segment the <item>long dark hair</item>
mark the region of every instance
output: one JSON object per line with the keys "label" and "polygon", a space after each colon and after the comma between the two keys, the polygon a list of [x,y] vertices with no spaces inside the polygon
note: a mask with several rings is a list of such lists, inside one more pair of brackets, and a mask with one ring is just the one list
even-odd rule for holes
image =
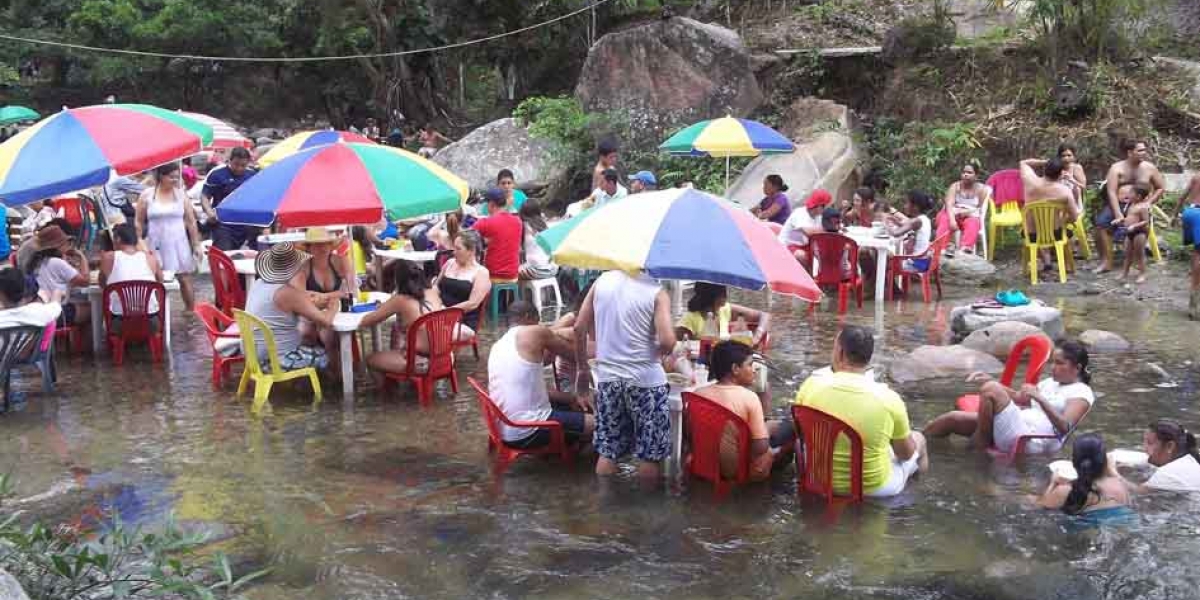
{"label": "long dark hair", "polygon": [[1091,380],[1091,374],[1088,368],[1089,360],[1089,356],[1085,346],[1080,342],[1073,340],[1069,340],[1064,342],[1060,345],[1059,349],[1063,356],[1077,366],[1079,370],[1079,379],[1085,384],[1090,384]]}
{"label": "long dark hair", "polygon": [[63,254],[58,247],[39,250],[35,252],[30,260],[28,272],[35,275],[42,264],[52,258],[63,258]]}
{"label": "long dark hair", "polygon": [[418,264],[405,260],[395,260],[388,265],[389,278],[394,287],[394,293],[398,295],[407,295],[425,304],[425,291],[429,289],[430,285],[423,268]]}
{"label": "long dark hair", "polygon": [[547,229],[547,225],[542,213],[540,205],[536,200],[528,199],[522,206],[519,212],[519,216],[527,228],[537,234]]}
{"label": "long dark hair", "polygon": [[703,313],[716,310],[716,304],[719,299],[723,297],[727,297],[728,292],[726,286],[704,282],[696,282],[694,286],[694,295],[688,300],[687,308],[689,312],[694,312]]}
{"label": "long dark hair", "polygon": [[373,260],[373,253],[374,249],[373,245],[369,240],[367,227],[363,226],[352,226],[351,233],[352,240],[360,245],[364,256],[364,260],[369,263]]}
{"label": "long dark hair", "polygon": [[1189,455],[1198,462],[1200,462],[1200,452],[1197,448],[1197,441],[1195,435],[1187,430],[1177,421],[1170,419],[1160,419],[1149,425],[1149,429],[1154,433],[1160,443],[1173,442],[1175,446],[1175,454],[1172,459],[1178,459],[1185,455]]}
{"label": "long dark hair", "polygon": [[1075,437],[1072,452],[1072,462],[1078,476],[1071,484],[1071,489],[1062,507],[1063,512],[1070,515],[1076,515],[1082,512],[1087,505],[1089,496],[1093,494],[1099,494],[1095,486],[1095,481],[1103,477],[1107,469],[1107,456],[1103,439],[1099,434],[1090,433]]}

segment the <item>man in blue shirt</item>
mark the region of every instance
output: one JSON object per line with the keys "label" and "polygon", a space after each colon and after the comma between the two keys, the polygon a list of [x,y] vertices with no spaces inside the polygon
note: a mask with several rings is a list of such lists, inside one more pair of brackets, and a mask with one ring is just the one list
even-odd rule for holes
{"label": "man in blue shirt", "polygon": [[8,262],[11,251],[11,247],[8,233],[7,216],[7,207],[0,203],[0,261]]}
{"label": "man in blue shirt", "polygon": [[250,154],[245,148],[237,147],[231,150],[227,164],[215,169],[208,174],[202,191],[202,206],[210,227],[216,226],[212,231],[213,242],[216,247],[224,251],[238,250],[249,242],[253,242],[259,232],[258,228],[239,225],[228,225],[218,222],[215,208],[241,185],[258,172],[249,168]]}

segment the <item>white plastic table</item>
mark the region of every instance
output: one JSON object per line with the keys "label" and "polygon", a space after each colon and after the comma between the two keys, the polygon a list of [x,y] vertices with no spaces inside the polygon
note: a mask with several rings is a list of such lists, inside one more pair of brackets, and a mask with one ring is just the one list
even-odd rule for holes
{"label": "white plastic table", "polygon": [[232,259],[236,272],[243,278],[243,290],[248,292],[251,285],[256,278],[255,258],[244,258],[242,259]]}
{"label": "white plastic table", "polygon": [[[361,328],[361,321],[369,312],[360,313],[340,312],[334,318],[333,327],[339,338],[340,367],[343,387],[343,400],[348,401],[353,400],[354,388],[354,376],[352,347],[354,334]],[[380,350],[381,330],[382,324],[376,324],[372,329],[372,353]],[[387,300],[389,295],[378,292],[371,292],[368,301],[373,302],[382,302]]]}
{"label": "white plastic table", "polygon": [[431,262],[437,259],[437,251],[387,250],[375,250],[374,255],[382,259],[394,260],[397,259],[406,260],[419,263]]}
{"label": "white plastic table", "polygon": [[[97,356],[103,351],[105,336],[103,329],[102,287],[96,282],[85,289],[85,293],[89,301],[91,313],[91,326],[93,355]],[[170,292],[180,290],[180,283],[173,278],[163,282],[164,287],[168,293],[163,306],[165,325],[163,335],[167,358],[171,356],[170,348],[171,338],[171,311]]]}
{"label": "white plastic table", "polygon": [[885,298],[888,257],[889,253],[893,253],[899,240],[891,237],[881,238],[873,235],[870,228],[862,227],[849,227],[844,235],[852,239],[862,248],[872,248],[877,250],[875,289],[875,302],[881,306]]}

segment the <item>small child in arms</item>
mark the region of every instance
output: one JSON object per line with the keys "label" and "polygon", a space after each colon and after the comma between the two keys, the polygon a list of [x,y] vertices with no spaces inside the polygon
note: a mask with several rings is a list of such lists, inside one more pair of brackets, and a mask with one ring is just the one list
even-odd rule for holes
{"label": "small child in arms", "polygon": [[1125,279],[1129,277],[1131,267],[1136,259],[1139,274],[1136,283],[1140,284],[1146,281],[1146,261],[1145,252],[1151,216],[1151,205],[1148,201],[1150,191],[1149,187],[1143,184],[1132,185],[1132,204],[1126,213],[1119,228],[1125,230],[1125,249],[1124,270],[1121,279]]}

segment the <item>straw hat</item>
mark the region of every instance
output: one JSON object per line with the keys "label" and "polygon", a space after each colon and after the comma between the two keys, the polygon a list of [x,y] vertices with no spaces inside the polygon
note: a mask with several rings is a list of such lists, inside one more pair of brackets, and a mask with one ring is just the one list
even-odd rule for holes
{"label": "straw hat", "polygon": [[328,229],[324,227],[314,227],[306,229],[304,243],[333,243],[339,240],[338,238],[330,233]]}
{"label": "straw hat", "polygon": [[37,232],[36,237],[37,244],[40,249],[44,249],[57,248],[69,244],[72,239],[58,225],[50,225],[43,228]]}
{"label": "straw hat", "polygon": [[288,282],[301,270],[305,262],[311,258],[310,254],[296,249],[292,243],[284,242],[272,246],[269,250],[259,253],[255,259],[255,268],[257,276],[266,283],[279,284]]}

